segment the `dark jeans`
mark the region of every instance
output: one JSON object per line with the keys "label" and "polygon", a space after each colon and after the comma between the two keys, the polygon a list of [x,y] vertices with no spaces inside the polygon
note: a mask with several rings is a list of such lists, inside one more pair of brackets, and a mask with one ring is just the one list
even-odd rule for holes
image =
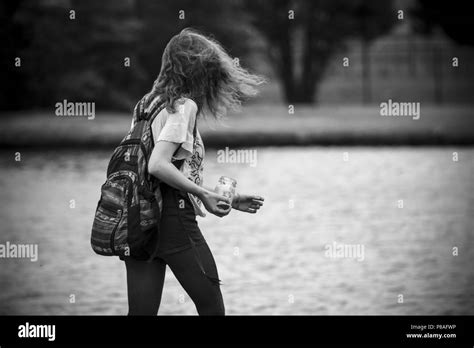
{"label": "dark jeans", "polygon": [[223,300],[219,285],[217,268],[212,254],[196,222],[196,218],[192,204],[186,194],[165,185],[162,189],[163,199],[163,214],[160,227],[159,250],[158,256],[151,262],[135,260],[131,258],[124,258],[126,266],[129,309],[129,315],[156,315],[160,305],[166,269],[167,264],[177,279],[194,303],[199,315],[225,315]]}
{"label": "dark jeans", "polygon": [[[190,248],[186,250],[166,255],[162,258],[158,258],[151,262],[139,261],[128,258],[125,259],[127,274],[127,279],[129,310],[128,315],[156,315],[160,305],[165,275],[166,265],[168,265],[179,282],[193,301],[200,316],[201,315],[224,315],[225,312],[223,300],[219,284],[212,281],[202,273],[196,261],[194,251]],[[196,247],[201,259],[202,264],[206,271],[217,278],[217,270],[215,262],[207,243],[203,243]]]}

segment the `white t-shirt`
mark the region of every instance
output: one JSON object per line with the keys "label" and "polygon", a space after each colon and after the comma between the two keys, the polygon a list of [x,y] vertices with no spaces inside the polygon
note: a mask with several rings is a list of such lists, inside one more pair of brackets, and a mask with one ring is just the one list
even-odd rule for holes
{"label": "white t-shirt", "polygon": [[[155,145],[160,141],[166,141],[181,144],[172,160],[184,160],[180,170],[188,179],[200,186],[203,186],[203,163],[205,151],[203,142],[198,130],[196,128],[196,139],[193,135],[193,131],[197,116],[197,105],[192,99],[186,98],[180,98],[175,105],[176,113],[170,113],[164,108],[155,118],[151,126]],[[196,214],[203,217],[206,215],[203,208],[202,202],[195,196],[188,193]]]}

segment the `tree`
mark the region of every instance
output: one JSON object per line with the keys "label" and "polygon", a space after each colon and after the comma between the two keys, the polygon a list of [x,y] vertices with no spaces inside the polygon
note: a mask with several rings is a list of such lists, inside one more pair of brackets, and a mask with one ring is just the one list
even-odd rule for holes
{"label": "tree", "polygon": [[25,90],[25,78],[22,70],[15,66],[15,59],[20,56],[20,50],[27,45],[24,35],[24,31],[22,27],[12,19],[21,7],[22,1],[3,0],[0,4],[0,39],[1,45],[0,64],[2,67],[0,76],[3,82],[0,86],[0,109],[5,109],[7,105],[16,108],[21,107],[22,99],[21,92]]}
{"label": "tree", "polygon": [[[130,14],[128,3],[109,0],[103,1],[81,0],[61,1],[25,0],[13,10],[9,11],[8,20],[17,27],[23,42],[8,48],[10,56],[12,51],[21,58],[21,67],[9,82],[19,87],[14,92],[20,103],[13,103],[9,100],[2,100],[2,108],[53,107],[55,103],[65,99],[73,101],[94,101],[100,107],[128,109],[128,97],[131,88],[136,88],[136,84],[127,82],[127,71],[124,67],[124,57],[131,56],[133,61],[133,46],[139,25]],[[136,71],[132,76],[139,75]]]}
{"label": "tree", "polygon": [[[150,89],[160,70],[163,50],[171,37],[187,26],[192,26],[216,37],[232,54],[241,55],[247,51],[248,36],[238,0],[203,0],[198,2],[193,0],[130,0],[126,1],[106,0],[22,0],[6,0],[0,4],[0,36],[3,40],[1,61],[7,68],[3,74],[5,82],[0,92],[0,109],[37,108],[49,108],[57,102],[66,99],[72,101],[94,101],[99,108],[113,110],[129,110],[137,100]],[[14,57],[21,57],[21,67],[14,67]]]}
{"label": "tree", "polygon": [[285,100],[290,103],[311,103],[315,101],[317,87],[332,56],[350,38],[361,38],[366,42],[388,31],[394,23],[396,15],[391,7],[391,3],[378,0],[288,0],[246,0],[244,5],[252,15],[251,22],[267,40],[269,57],[283,85]]}

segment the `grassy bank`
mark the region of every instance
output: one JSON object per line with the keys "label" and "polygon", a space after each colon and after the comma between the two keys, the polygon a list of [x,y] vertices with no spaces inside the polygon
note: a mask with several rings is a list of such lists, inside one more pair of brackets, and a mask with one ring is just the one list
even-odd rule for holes
{"label": "grassy bank", "polygon": [[[242,114],[232,115],[223,124],[202,120],[199,126],[207,147],[239,146],[296,145],[474,145],[474,108],[470,106],[422,106],[420,120],[414,120],[410,117],[381,117],[378,106],[362,106],[324,107],[314,108],[303,106],[296,106],[294,114],[289,114],[286,105],[253,105],[245,108]],[[14,112],[1,114],[0,146],[4,148],[51,147],[111,148],[116,145],[126,133],[130,125],[131,118],[129,114],[99,112],[94,119],[89,120],[84,117],[56,117],[53,112]]]}

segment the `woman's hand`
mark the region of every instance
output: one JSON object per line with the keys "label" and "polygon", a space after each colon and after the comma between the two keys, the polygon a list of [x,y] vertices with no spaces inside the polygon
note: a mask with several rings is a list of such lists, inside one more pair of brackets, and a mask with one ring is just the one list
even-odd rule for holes
{"label": "woman's hand", "polygon": [[264,198],[254,195],[236,194],[232,202],[232,208],[245,212],[254,214],[258,211],[263,204]]}
{"label": "woman's hand", "polygon": [[184,176],[171,162],[172,157],[176,150],[179,148],[180,144],[166,141],[159,141],[155,146],[151,155],[148,167],[149,173],[169,185],[181,191],[190,193],[200,198],[208,212],[217,216],[222,217],[228,214],[231,209],[229,198],[222,196],[195,184],[195,183]]}
{"label": "woman's hand", "polygon": [[209,190],[203,189],[199,197],[203,203],[207,211],[219,217],[222,217],[228,214],[232,208],[230,204],[230,199],[224,196],[218,194]]}

